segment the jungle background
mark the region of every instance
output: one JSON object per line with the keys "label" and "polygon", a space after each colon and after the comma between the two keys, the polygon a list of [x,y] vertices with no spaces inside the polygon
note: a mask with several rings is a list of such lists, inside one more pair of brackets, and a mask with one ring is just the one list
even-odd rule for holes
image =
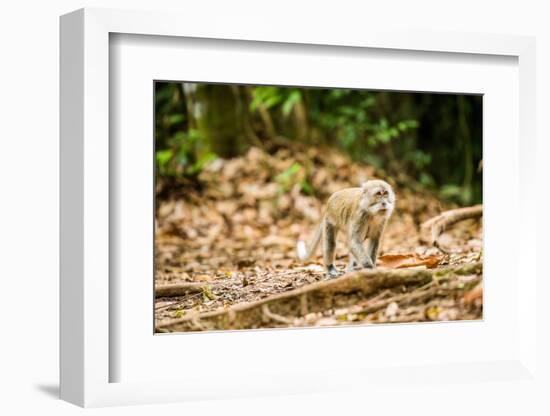
{"label": "jungle background", "polygon": [[[155,82],[155,170],[156,174],[155,265],[155,318],[157,332],[311,326],[476,319],[482,318],[482,96],[471,95],[169,82]],[[320,255],[303,264],[295,258],[295,241],[312,237],[328,196],[339,189],[357,185],[370,178],[382,178],[393,186],[398,200],[381,245],[381,255],[375,270],[349,273],[331,281],[326,278]],[[348,257],[343,238],[337,246],[336,267],[343,269]]]}

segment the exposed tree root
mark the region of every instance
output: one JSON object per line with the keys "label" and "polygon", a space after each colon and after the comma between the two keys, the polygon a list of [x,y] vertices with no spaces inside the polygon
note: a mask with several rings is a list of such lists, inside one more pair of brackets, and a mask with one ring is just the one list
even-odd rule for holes
{"label": "exposed tree root", "polygon": [[198,282],[184,282],[175,284],[155,285],[155,298],[166,297],[170,297],[183,296],[189,293],[199,293],[207,290],[208,286],[206,283]]}
{"label": "exposed tree root", "polygon": [[378,291],[392,287],[425,285],[431,282],[436,282],[448,275],[453,274],[458,275],[481,274],[482,262],[465,264],[458,266],[435,269],[400,269],[360,271],[347,274],[337,279],[315,283],[284,293],[269,297],[260,301],[237,305],[228,309],[208,312],[202,314],[190,313],[181,318],[158,322],[156,332],[174,332],[198,330],[213,330],[246,329],[264,327],[266,323],[273,322],[284,325],[293,325],[295,320],[310,313],[316,313],[338,308],[348,307],[357,304],[358,301],[374,294]]}
{"label": "exposed tree root", "polygon": [[[364,306],[355,308],[350,312],[365,314],[370,314],[385,308],[392,303],[399,303],[401,306],[417,302],[424,302],[436,296],[445,296],[455,291],[464,289],[456,284],[444,288],[439,286],[436,280],[431,281],[423,287],[413,293],[406,293],[397,295],[377,301],[371,300]],[[481,281],[481,275],[470,281],[468,287],[473,287]],[[341,314],[337,313],[334,315],[338,316]]]}
{"label": "exposed tree root", "polygon": [[295,320],[276,314],[272,313],[269,308],[268,304],[265,304],[262,306],[263,320],[266,323],[270,321],[270,320],[273,321],[287,325],[293,325],[294,321]]}
{"label": "exposed tree root", "polygon": [[429,229],[431,233],[431,244],[437,247],[444,252],[446,251],[439,245],[438,240],[439,236],[450,226],[458,222],[468,219],[481,217],[483,212],[482,205],[475,205],[475,206],[456,209],[446,211],[435,217],[430,219],[421,225],[421,229]]}

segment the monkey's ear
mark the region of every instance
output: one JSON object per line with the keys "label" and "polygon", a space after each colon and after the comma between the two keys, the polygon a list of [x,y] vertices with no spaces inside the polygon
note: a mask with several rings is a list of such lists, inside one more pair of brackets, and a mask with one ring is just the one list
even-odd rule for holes
{"label": "monkey's ear", "polygon": [[368,180],[366,180],[362,182],[361,187],[363,191],[363,192],[367,190],[368,186]]}

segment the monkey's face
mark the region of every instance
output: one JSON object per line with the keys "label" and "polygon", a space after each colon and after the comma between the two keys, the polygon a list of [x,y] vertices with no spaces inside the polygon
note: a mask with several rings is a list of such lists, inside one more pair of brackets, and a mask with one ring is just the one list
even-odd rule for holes
{"label": "monkey's face", "polygon": [[395,202],[395,195],[390,185],[383,181],[379,180],[367,181],[363,186],[364,198],[363,197],[362,207],[371,215],[383,214],[389,217],[393,210]]}

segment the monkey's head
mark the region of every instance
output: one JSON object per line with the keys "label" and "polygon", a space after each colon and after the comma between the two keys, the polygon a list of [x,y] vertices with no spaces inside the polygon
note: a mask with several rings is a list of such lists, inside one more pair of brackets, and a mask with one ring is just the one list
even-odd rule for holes
{"label": "monkey's head", "polygon": [[382,214],[388,217],[392,214],[395,203],[395,195],[391,186],[386,182],[382,180],[369,180],[364,182],[362,186],[363,193],[362,195],[361,208],[365,210],[372,215]]}

